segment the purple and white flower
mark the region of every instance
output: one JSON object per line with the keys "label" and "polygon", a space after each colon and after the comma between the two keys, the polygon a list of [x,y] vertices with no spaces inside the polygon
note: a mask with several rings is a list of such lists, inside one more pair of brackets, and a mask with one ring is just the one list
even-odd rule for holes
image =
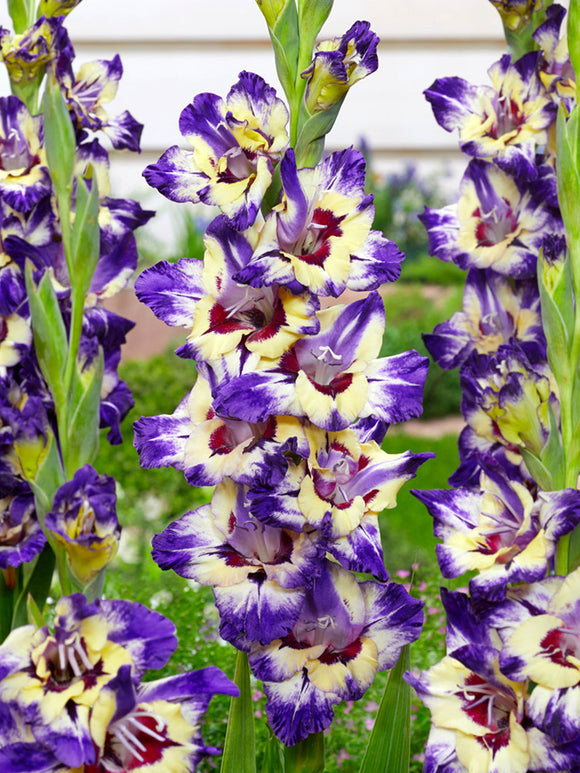
{"label": "purple and white flower", "polygon": [[538,177],[533,184],[515,179],[494,164],[476,159],[470,162],[460,185],[460,198],[456,206],[450,206],[437,210],[427,208],[420,218],[428,232],[430,254],[442,260],[454,262],[464,269],[472,268],[489,269],[519,279],[535,276],[537,256],[547,233],[562,234],[562,224],[557,207],[555,174],[549,166],[543,164],[538,171]]}
{"label": "purple and white flower", "polygon": [[45,525],[53,534],[55,539],[65,550],[70,571],[83,587],[89,585],[115,556],[117,552],[121,530],[116,512],[115,480],[109,476],[99,474],[88,464],[75,472],[73,479],[61,486],[55,495],[51,511],[46,516]]}
{"label": "purple and white flower", "polygon": [[403,646],[415,640],[420,633],[423,617],[421,602],[414,600],[398,583],[357,582],[353,575],[337,564],[326,561],[321,573],[308,593],[298,619],[290,632],[267,646],[253,645],[248,656],[254,675],[263,680],[268,700],[266,710],[270,724],[278,737],[287,745],[293,745],[310,734],[324,730],[333,721],[333,706],[343,700],[359,700],[374,679],[376,672],[394,667]]}
{"label": "purple and white flower", "polygon": [[146,168],[144,175],[149,184],[171,200],[179,202],[201,202],[219,207],[236,229],[244,229],[253,224],[259,212],[263,197],[272,180],[273,166],[280,159],[288,144],[286,128],[289,113],[283,102],[276,97],[275,90],[257,75],[244,71],[223,101],[218,95],[208,93],[200,94],[180,114],[179,129],[192,150],[183,150],[176,146],[170,147],[156,163]]}
{"label": "purple and white flower", "polygon": [[463,152],[476,158],[493,160],[500,167],[511,175],[528,179],[536,177],[535,154],[547,144],[549,128],[555,118],[556,106],[540,80],[537,71],[541,53],[531,51],[512,64],[510,55],[505,55],[488,70],[492,85],[476,87],[459,77],[449,77],[436,80],[425,92],[425,96],[432,106],[437,122],[447,131],[459,130],[459,143]]}
{"label": "purple and white flower", "polygon": [[466,278],[463,300],[463,311],[455,313],[450,320],[438,324],[432,333],[423,335],[424,343],[434,360],[443,368],[452,369],[461,366],[474,351],[480,354],[493,354],[502,345],[514,339],[531,360],[545,359],[545,339],[541,323],[539,294],[534,280],[525,280],[513,285],[504,277],[490,270],[471,269]]}
{"label": "purple and white flower", "polygon": [[375,72],[378,66],[377,47],[380,38],[370,29],[370,24],[365,21],[357,21],[342,37],[323,41],[316,46],[312,63],[300,76],[307,80],[305,103],[310,114],[325,111],[341,100],[354,83]]}
{"label": "purple and white flower", "polygon": [[266,219],[251,263],[236,275],[238,280],[256,287],[283,284],[296,294],[307,290],[322,296],[338,296],[347,288],[354,290],[375,290],[381,283],[398,279],[403,255],[394,243],[371,229],[374,213],[371,195],[364,194],[365,162],[361,153],[350,148],[330,155],[314,168],[297,169],[293,150],[287,151],[280,165],[283,192],[281,202]]}
{"label": "purple and white flower", "polygon": [[375,359],[381,347],[385,311],[382,300],[376,292],[347,306],[336,305],[318,313],[321,329],[317,335],[300,340],[282,357],[276,367],[235,377],[216,388],[214,406],[219,414],[240,418],[250,422],[265,421],[269,415],[287,415],[306,418],[320,428],[331,431],[344,429],[360,417],[375,416],[387,423],[396,423],[420,415],[423,386],[427,369],[427,360],[414,351],[391,357]]}
{"label": "purple and white flower", "polygon": [[326,547],[322,535],[295,532],[266,525],[254,517],[248,503],[246,490],[227,479],[217,487],[211,503],[186,514],[153,538],[153,557],[162,569],[172,569],[181,576],[214,586],[216,603],[222,619],[220,630],[222,637],[241,648],[247,648],[246,641],[258,641],[265,644],[288,633],[296,621],[303,604],[306,591],[320,571],[320,563]]}

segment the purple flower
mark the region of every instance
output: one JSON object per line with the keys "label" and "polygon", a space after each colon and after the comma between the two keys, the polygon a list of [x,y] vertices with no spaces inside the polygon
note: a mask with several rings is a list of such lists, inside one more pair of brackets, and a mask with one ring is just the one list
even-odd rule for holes
{"label": "purple flower", "polygon": [[36,629],[30,625],[15,629],[0,648],[0,701],[15,707],[28,724],[37,742],[49,748],[62,763],[72,768],[95,761],[95,752],[89,725],[89,713],[102,688],[116,675],[122,666],[128,666],[134,679],[138,680],[148,668],[160,668],[166,663],[176,646],[173,623],[137,603],[125,601],[96,601],[90,604],[79,594],[61,598],[57,604],[54,634],[46,627]]}
{"label": "purple flower", "polygon": [[2,59],[8,70],[11,82],[24,86],[38,78],[42,78],[46,67],[60,58],[67,59],[75,55],[66,30],[63,25],[63,18],[47,18],[41,15],[34,24],[22,34],[12,35],[9,30],[0,27],[0,50]]}
{"label": "purple flower", "polygon": [[370,24],[365,21],[357,21],[342,37],[324,41],[317,45],[312,63],[300,76],[307,80],[305,103],[310,114],[325,111],[342,99],[353,84],[376,71],[378,66],[377,47],[380,38],[370,29]]}
{"label": "purple flower", "polygon": [[149,305],[157,316],[169,325],[181,325],[191,329],[186,345],[177,350],[180,356],[210,361],[226,356],[236,348],[243,347],[267,360],[277,359],[300,338],[318,331],[319,323],[315,315],[319,307],[317,299],[310,293],[294,294],[284,287],[275,285],[257,288],[236,282],[233,277],[250,263],[257,234],[254,229],[243,234],[232,229],[221,215],[211,223],[204,238],[206,250],[204,261],[183,259],[176,264],[162,262],[142,273],[135,284],[138,298]]}
{"label": "purple flower", "polygon": [[195,771],[200,759],[207,754],[218,754],[220,750],[204,745],[200,729],[200,722],[214,694],[237,695],[239,690],[217,667],[211,667],[137,685],[132,680],[129,667],[122,665],[117,676],[102,689],[91,711],[90,726],[98,757],[93,765],[85,765],[85,773],[113,773],[117,771],[180,770]]}
{"label": "purple flower", "polygon": [[545,363],[531,363],[521,349],[515,345],[504,345],[499,347],[497,354],[492,356],[472,354],[463,367],[459,377],[463,392],[461,409],[466,421],[479,436],[491,443],[500,442],[515,451],[523,447],[539,455],[548,437],[550,404],[555,402],[553,375]]}
{"label": "purple flower", "polygon": [[374,212],[371,196],[364,193],[365,163],[362,154],[350,148],[330,155],[314,168],[297,169],[293,150],[288,150],[280,165],[283,193],[280,205],[267,217],[251,262],[234,277],[255,287],[282,283],[295,293],[308,290],[319,295],[339,296],[347,287],[354,290],[375,290],[382,282],[392,281],[399,276],[403,255],[393,243],[371,228]]}
{"label": "purple flower", "polygon": [[217,413],[254,422],[264,421],[270,415],[288,415],[307,418],[318,427],[331,431],[344,429],[359,417],[375,416],[388,423],[403,421],[420,414],[422,393],[427,366],[427,360],[412,351],[392,357],[377,359],[384,329],[384,308],[382,300],[376,292],[347,306],[337,305],[318,313],[322,330],[316,335],[300,340],[281,358],[277,367],[235,377],[216,388],[214,406]]}
{"label": "purple flower", "polygon": [[489,0],[499,13],[505,26],[510,30],[517,31],[531,22],[532,14],[542,6],[542,0]]}
{"label": "purple flower", "polygon": [[329,541],[327,549],[344,566],[354,571],[367,572],[382,580],[387,580],[376,514],[386,508],[396,507],[396,493],[404,483],[415,475],[417,468],[430,454],[386,454],[373,442],[360,444],[352,430],[344,430],[338,433],[325,433],[309,425],[306,431],[311,450],[309,461],[296,465],[290,464],[284,478],[274,487],[267,478],[260,484],[254,483],[249,492],[252,512],[263,522],[283,528],[299,530],[313,528],[323,531]]}
{"label": "purple flower", "polygon": [[501,465],[490,457],[480,457],[481,474],[478,489],[431,490],[413,492],[427,507],[434,520],[434,535],[444,541],[435,548],[441,571],[444,577],[457,577],[473,569],[480,573],[469,582],[472,595],[498,601],[504,597],[508,583],[531,582],[542,579],[548,574],[558,539],[573,530],[580,520],[580,492],[570,489],[553,492],[542,492],[534,499],[524,482],[508,479]]}
{"label": "purple flower", "polygon": [[439,210],[427,208],[420,218],[428,232],[430,254],[446,261],[451,261],[465,269],[472,268],[489,269],[518,279],[535,276],[538,252],[547,233],[561,234],[562,226],[555,198],[556,180],[553,170],[545,165],[539,167],[537,180],[533,183],[518,181],[495,165],[484,161],[472,160],[468,166],[460,186],[461,195],[456,207],[449,206]]}
{"label": "purple flower", "polygon": [[33,493],[28,484],[22,479],[7,472],[0,472],[0,568],[5,569],[18,566],[35,558],[42,550],[46,542],[46,538],[36,517]]}
{"label": "purple flower", "polygon": [[45,525],[53,534],[57,542],[65,548],[69,570],[83,587],[91,583],[116,554],[120,535],[120,527],[116,512],[115,480],[107,475],[100,475],[88,464],[75,472],[73,479],[60,487],[55,496],[51,511],[47,514]]}
{"label": "purple flower", "polygon": [[184,399],[173,414],[141,418],[135,424],[135,444],[143,467],[172,466],[183,472],[190,485],[215,485],[226,477],[250,485],[257,479],[265,477],[271,480],[281,477],[286,467],[285,451],[305,457],[310,451],[301,423],[293,417],[269,415],[264,421],[253,422],[220,417],[213,409],[209,382],[199,373],[194,389]]}
{"label": "purple flower", "polygon": [[276,97],[275,90],[257,75],[243,71],[225,99],[210,93],[199,94],[182,112],[179,123],[180,131],[192,148],[186,151],[174,146],[165,152],[158,162],[146,168],[144,175],[149,184],[171,200],[181,202],[201,202],[219,207],[236,229],[244,229],[253,224],[258,214],[263,197],[272,180],[273,166],[280,158],[289,143],[286,128],[288,112],[283,102]]}
{"label": "purple flower", "polygon": [[535,280],[524,280],[512,285],[504,277],[489,270],[471,269],[466,278],[462,312],[456,312],[450,320],[437,325],[432,334],[424,334],[423,339],[428,351],[440,366],[447,369],[458,368],[474,351],[480,354],[493,354],[502,345],[514,339],[530,358],[536,360],[545,359],[545,339],[541,323],[539,294]]}
{"label": "purple flower", "polygon": [[568,50],[568,43],[566,34],[560,36],[562,23],[566,14],[566,9],[557,3],[546,8],[546,21],[535,30],[533,37],[542,52],[542,57],[539,69],[539,76],[546,89],[553,97],[557,105],[561,101],[566,105],[569,111],[575,106],[576,88],[575,77]]}
{"label": "purple flower", "polygon": [[501,670],[510,679],[531,679],[536,685],[529,701],[531,717],[538,728],[547,733],[558,743],[578,742],[580,738],[580,723],[576,707],[580,696],[580,633],[578,626],[580,603],[580,570],[576,570],[566,577],[552,577],[540,582],[514,589],[509,595],[505,604],[499,606],[491,620],[499,628],[504,644],[500,659]]}
{"label": "purple flower", "polygon": [[295,623],[303,603],[306,590],[320,571],[320,561],[325,549],[325,543],[319,534],[312,535],[268,526],[255,518],[248,506],[246,490],[227,479],[217,487],[211,503],[185,515],[153,539],[153,557],[162,569],[172,569],[181,576],[214,586],[216,601],[222,620],[220,631],[222,637],[244,649],[248,640],[266,643],[287,633]]}
{"label": "purple flower", "polygon": [[287,745],[293,745],[311,733],[323,731],[332,722],[334,705],[343,700],[359,700],[374,679],[376,672],[394,666],[404,645],[415,640],[420,633],[423,617],[421,603],[411,598],[401,585],[395,583],[357,582],[352,575],[337,564],[326,561],[322,572],[308,593],[298,619],[290,633],[266,646],[253,645],[248,656],[254,675],[263,680],[268,700],[266,710],[270,724],[279,739]]}
{"label": "purple flower", "polygon": [[51,191],[51,187],[44,152],[41,148],[41,117],[31,116],[25,105],[16,96],[0,97],[0,195],[5,203],[19,212],[27,212]]}
{"label": "purple flower", "polygon": [[512,681],[499,671],[501,641],[496,630],[487,626],[485,620],[478,617],[467,596],[457,593],[443,592],[442,597],[448,618],[447,657],[417,677],[408,673],[405,677],[431,712],[433,727],[426,751],[425,770],[431,773],[463,773],[474,769],[471,761],[477,759],[481,770],[521,773],[536,770],[558,771],[569,768],[575,759],[574,751],[558,748],[551,738],[533,726],[528,715],[528,681]]}
{"label": "purple flower", "polygon": [[510,174],[528,179],[536,177],[535,156],[536,148],[547,144],[549,127],[555,118],[556,106],[545,90],[537,74],[540,52],[530,52],[512,64],[510,55],[505,55],[488,70],[493,85],[476,87],[461,78],[453,77],[436,80],[425,92],[425,96],[432,106],[437,122],[448,132],[458,128],[460,146],[464,153],[478,158],[494,160],[496,164]]}
{"label": "purple flower", "polygon": [[85,128],[94,131],[103,130],[109,137],[115,149],[127,149],[138,152],[141,133],[143,128],[127,111],[114,118],[109,117],[103,106],[114,99],[123,70],[119,54],[111,60],[98,60],[83,64],[74,76],[70,60],[65,60],[63,66],[59,67],[58,77],[78,132]]}

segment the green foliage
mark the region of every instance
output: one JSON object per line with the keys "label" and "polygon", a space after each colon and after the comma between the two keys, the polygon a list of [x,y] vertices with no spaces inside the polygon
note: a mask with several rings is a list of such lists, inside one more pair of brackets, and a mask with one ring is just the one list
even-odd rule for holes
{"label": "green foliage", "polygon": [[[439,287],[425,288],[420,285],[410,283],[404,286],[397,284],[392,293],[387,287],[385,302],[387,321],[385,337],[380,356],[389,356],[414,348],[426,357],[428,354],[421,337],[422,331],[431,332],[436,324],[451,317],[454,312],[461,308],[462,288],[456,286],[445,288]],[[445,371],[431,361],[424,394],[424,418],[433,418],[458,413],[461,396],[457,371]]]}
{"label": "green foliage", "polygon": [[359,773],[408,773],[410,760],[410,727],[411,687],[402,679],[410,664],[410,645],[405,645],[397,662],[390,672],[377,717]]}
{"label": "green foliage", "polygon": [[82,297],[88,292],[99,257],[100,249],[100,234],[98,222],[99,206],[99,197],[96,179],[93,179],[90,189],[85,179],[78,177],[74,224],[72,232],[72,262],[75,293]]}
{"label": "green foliage", "polygon": [[385,565],[392,576],[398,571],[410,570],[413,564],[436,569],[435,552],[436,541],[433,535],[432,520],[425,507],[410,493],[410,489],[424,489],[445,488],[447,479],[458,466],[457,437],[451,434],[440,438],[419,438],[396,432],[390,429],[383,444],[383,450],[389,453],[400,453],[409,450],[415,453],[435,452],[437,458],[426,461],[419,469],[416,477],[398,493],[396,509],[382,511],[379,518],[382,536]]}
{"label": "green foliage", "polygon": [[20,34],[33,24],[35,3],[34,0],[8,0],[8,10],[13,23],[15,33]]}
{"label": "green foliage", "polygon": [[61,212],[61,217],[68,216],[68,207],[71,191],[75,159],[76,141],[75,134],[63,94],[55,79],[49,77],[44,96],[43,107],[44,140],[50,174],[60,206],[63,198],[67,203],[66,212]]}
{"label": "green foliage", "polygon": [[44,273],[38,285],[34,284],[32,263],[27,262],[25,270],[26,287],[32,322],[35,349],[40,367],[53,396],[58,410],[66,398],[63,381],[68,347],[66,328],[61,313],[59,303],[48,272]]}
{"label": "green foliage", "polygon": [[[121,366],[119,375],[131,385],[136,404],[122,424],[124,443],[120,446],[111,446],[102,438],[96,467],[99,471],[114,476],[118,484],[118,509],[120,522],[131,527],[151,520],[150,511],[159,511],[165,522],[174,519],[187,510],[195,508],[209,499],[209,491],[189,486],[182,474],[171,468],[153,469],[146,472],[140,468],[137,453],[132,445],[133,432],[132,423],[140,417],[173,412],[182,398],[191,390],[195,380],[195,368],[192,361],[178,359],[171,351],[151,359],[146,362],[130,362]],[[146,541],[151,535],[147,534],[141,550],[148,550]]]}
{"label": "green foliage", "polygon": [[234,680],[239,689],[240,693],[238,697],[232,697],[228,717],[226,735],[220,771],[222,773],[256,773],[256,758],[255,735],[250,678],[250,670],[247,653],[239,651],[237,656]]}

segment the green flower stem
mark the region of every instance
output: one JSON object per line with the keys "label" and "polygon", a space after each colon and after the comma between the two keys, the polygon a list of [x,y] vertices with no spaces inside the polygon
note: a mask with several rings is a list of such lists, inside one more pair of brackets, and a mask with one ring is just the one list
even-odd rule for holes
{"label": "green flower stem", "polygon": [[49,545],[52,550],[55,557],[57,573],[61,590],[61,595],[69,595],[73,592],[70,578],[67,567],[66,553],[63,547],[58,544],[53,534],[49,529],[45,528],[45,518],[49,507],[51,507],[54,495],[47,497],[42,495],[37,491],[35,491],[35,508],[39,522],[40,522]]}
{"label": "green flower stem", "polygon": [[[59,440],[63,462],[66,470],[68,427],[68,406],[70,390],[72,379],[72,373],[80,339],[80,328],[77,337],[75,333],[75,321],[77,326],[79,321],[75,319],[78,314],[77,304],[75,304],[75,295],[73,291],[71,329],[69,336],[69,343],[66,360],[65,372],[63,382],[63,400],[57,400],[54,394]],[[57,207],[68,272],[71,279],[74,275],[72,271],[73,262],[72,249],[71,214],[70,204],[72,191],[69,187],[66,192],[57,196]],[[81,310],[80,324],[82,328],[82,308]],[[76,339],[76,349],[72,349]]]}

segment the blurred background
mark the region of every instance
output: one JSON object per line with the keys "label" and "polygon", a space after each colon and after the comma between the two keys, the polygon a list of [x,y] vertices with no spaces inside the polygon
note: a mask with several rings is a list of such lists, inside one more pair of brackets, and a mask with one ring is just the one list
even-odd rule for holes
{"label": "blurred background", "polygon": [[[265,22],[254,0],[83,0],[66,21],[79,62],[121,54],[125,72],[111,113],[128,109],[144,126],[141,156],[122,152],[113,155],[111,166],[115,195],[136,197],[155,209],[168,207],[160,195],[148,189],[140,175],[144,166],[155,161],[168,146],[181,141],[177,125],[180,110],[198,93],[206,90],[225,96],[242,68],[259,73],[280,92]],[[337,0],[323,31],[323,37],[341,36],[357,19],[367,19],[381,39],[378,72],[356,85],[349,94],[327,145],[331,150],[365,142],[372,154],[374,172],[381,173],[399,171],[412,161],[421,176],[436,173],[441,178],[450,170],[453,183],[463,166],[456,148],[456,138],[439,129],[421,93],[438,77],[457,74],[475,83],[486,83],[486,69],[505,50],[499,16],[488,0],[357,0]],[[168,237],[165,218],[151,224],[152,233]],[[3,71],[0,77],[0,93],[8,93],[8,82]]]}

